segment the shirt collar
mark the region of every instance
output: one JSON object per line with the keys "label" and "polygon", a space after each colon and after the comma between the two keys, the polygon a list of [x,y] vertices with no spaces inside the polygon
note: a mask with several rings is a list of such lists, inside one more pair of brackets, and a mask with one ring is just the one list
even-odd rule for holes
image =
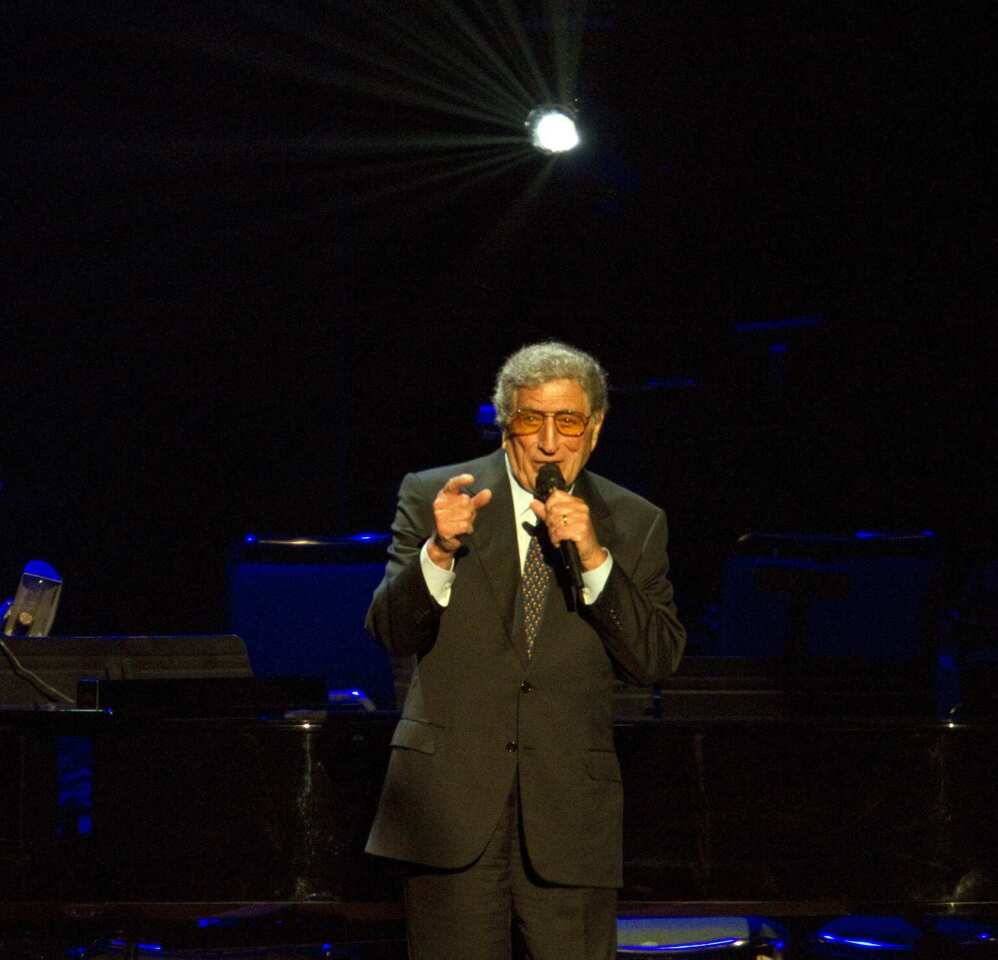
{"label": "shirt collar", "polygon": [[522,487],[513,474],[509,460],[508,454],[504,454],[505,466],[512,493],[514,513],[517,518],[525,517],[533,523],[536,519],[530,509],[530,504],[534,498],[533,494]]}

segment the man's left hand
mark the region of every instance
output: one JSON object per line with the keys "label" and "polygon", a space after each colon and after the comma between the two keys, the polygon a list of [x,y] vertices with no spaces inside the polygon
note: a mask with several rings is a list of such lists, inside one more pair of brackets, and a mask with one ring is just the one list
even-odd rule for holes
{"label": "man's left hand", "polygon": [[599,543],[590,516],[588,506],[585,501],[564,491],[556,490],[551,493],[546,502],[534,499],[530,506],[536,517],[546,525],[552,544],[557,547],[562,541],[569,540],[576,542],[582,568],[587,571],[597,568],[605,561],[607,553]]}

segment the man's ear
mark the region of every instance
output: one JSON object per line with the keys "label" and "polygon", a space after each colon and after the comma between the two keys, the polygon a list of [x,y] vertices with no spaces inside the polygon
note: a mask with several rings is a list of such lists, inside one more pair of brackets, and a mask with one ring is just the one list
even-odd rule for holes
{"label": "man's ear", "polygon": [[591,446],[591,450],[595,448],[604,422],[605,416],[601,413],[598,418],[594,418]]}

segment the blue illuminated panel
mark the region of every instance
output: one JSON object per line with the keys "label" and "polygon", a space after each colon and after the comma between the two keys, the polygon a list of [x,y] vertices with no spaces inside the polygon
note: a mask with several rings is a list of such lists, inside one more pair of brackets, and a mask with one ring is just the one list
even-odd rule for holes
{"label": "blue illuminated panel", "polygon": [[57,778],[57,837],[61,840],[91,836],[93,827],[93,744],[91,738],[83,736],[62,736],[56,738]]}
{"label": "blue illuminated panel", "polygon": [[382,578],[390,536],[382,532],[363,531],[350,536],[335,538],[312,537],[278,538],[256,535],[246,536],[229,571],[231,630],[244,639],[255,677],[324,677],[330,690],[360,690],[380,708],[394,707],[394,687],[389,656],[365,631],[364,620],[374,590]]}

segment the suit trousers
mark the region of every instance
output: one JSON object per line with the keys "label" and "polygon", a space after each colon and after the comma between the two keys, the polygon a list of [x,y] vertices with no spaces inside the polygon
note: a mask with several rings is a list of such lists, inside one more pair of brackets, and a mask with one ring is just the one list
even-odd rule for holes
{"label": "suit trousers", "polygon": [[616,953],[617,889],[564,886],[545,882],[530,868],[519,811],[518,790],[515,784],[485,850],[473,864],[457,871],[415,866],[405,881],[409,960],[567,960],[613,960]]}

